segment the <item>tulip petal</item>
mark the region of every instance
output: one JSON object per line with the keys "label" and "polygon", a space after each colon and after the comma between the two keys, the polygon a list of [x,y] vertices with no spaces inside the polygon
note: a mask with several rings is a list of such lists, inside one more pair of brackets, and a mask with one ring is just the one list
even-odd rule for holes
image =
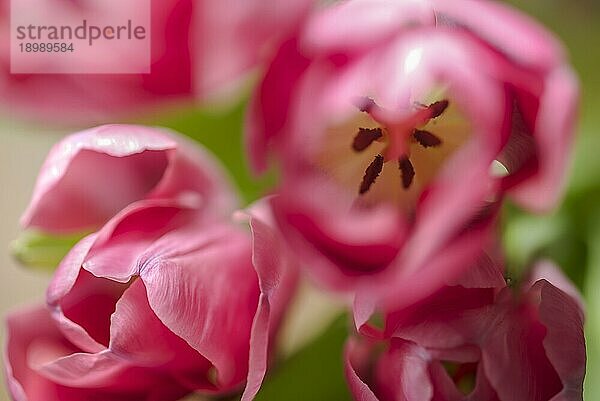
{"label": "tulip petal", "polygon": [[[164,234],[167,230],[180,225],[183,220],[192,218],[186,203],[158,199],[137,202],[129,206],[111,220],[97,233],[89,236],[76,245],[63,261],[57,270],[47,292],[47,302],[53,309],[53,313],[67,337],[84,350],[91,352],[98,352],[108,346],[110,317],[113,312],[117,301],[127,287],[130,280],[139,270],[137,257],[157,238]],[[89,314],[89,310],[95,310],[97,314]]]}
{"label": "tulip petal", "polygon": [[350,338],[348,341],[344,349],[344,363],[345,375],[352,393],[357,401],[380,401],[359,375],[360,367],[365,362],[361,356],[365,352],[360,349],[362,345],[355,339]]}
{"label": "tulip petal", "polygon": [[[543,343],[548,358],[562,381],[563,389],[552,401],[571,401],[580,400],[583,389],[583,379],[585,375],[586,363],[586,349],[583,331],[584,317],[579,301],[581,296],[573,297],[570,292],[575,289],[571,283],[566,291],[556,281],[549,278],[537,282],[532,289],[539,285],[540,296],[539,315],[540,320],[547,330]],[[563,282],[567,282],[563,275]]]}
{"label": "tulip petal", "polygon": [[48,312],[42,307],[37,307],[10,314],[7,318],[8,338],[5,346],[4,363],[9,393],[17,401],[39,401],[43,400],[54,401],[59,401],[56,389],[56,385],[40,375],[28,366],[27,359],[28,347],[38,336],[45,337],[50,340],[61,346],[60,333],[56,328]]}
{"label": "tulip petal", "polygon": [[[524,302],[518,309],[511,311],[507,318],[500,318],[494,330],[495,334],[490,336],[491,341],[484,351],[484,357],[486,361],[486,373],[501,399],[513,397],[520,399],[564,401],[581,400],[586,359],[583,329],[583,311],[580,305],[580,296],[570,296],[576,290],[557,269],[547,263],[535,267],[533,278],[538,280],[524,294]],[[549,280],[555,281],[559,287],[555,286]],[[499,317],[504,312],[499,311]]]}
{"label": "tulip petal", "polygon": [[[106,221],[127,204],[143,197],[160,181],[168,162],[168,153],[175,149],[176,143],[167,136],[155,130],[139,127],[113,125],[95,128],[69,136],[53,147],[40,172],[31,203],[22,218],[22,226],[27,227],[34,227],[51,232],[64,232],[94,228]],[[92,181],[94,185],[83,185]]]}
{"label": "tulip petal", "polygon": [[541,212],[550,210],[557,204],[565,184],[571,147],[574,136],[574,128],[577,115],[579,91],[577,79],[572,71],[566,67],[555,69],[547,78],[544,91],[541,97],[537,117],[534,136],[538,149],[538,170],[535,176],[529,177],[526,181],[512,189],[512,196],[522,205],[535,211]]}
{"label": "tulip petal", "polygon": [[313,51],[333,53],[338,52],[351,53],[375,46],[399,31],[417,26],[435,26],[435,15],[432,8],[427,6],[426,2],[409,0],[400,2],[391,0],[356,0],[349,2],[344,2],[333,5],[309,20],[304,37],[306,47]]}
{"label": "tulip petal", "polygon": [[298,52],[296,40],[292,40],[282,45],[275,58],[271,62],[258,90],[254,94],[250,102],[245,134],[245,140],[248,151],[251,166],[255,173],[264,173],[268,166],[268,151],[280,132],[288,122],[288,113],[291,105],[293,87],[291,83],[298,79],[308,66],[308,59]]}
{"label": "tulip petal", "polygon": [[[393,266],[386,272],[361,285],[356,292],[355,306],[366,302],[366,311],[375,304],[387,311],[400,310],[435,294],[438,290],[462,277],[468,269],[473,268],[473,261],[481,257],[481,251],[489,246],[491,230],[495,221],[494,212],[481,221],[460,234],[432,257],[419,266],[417,260],[408,258],[395,261],[401,268]],[[485,277],[492,280],[484,286],[490,288],[498,281],[498,276]],[[363,320],[359,320],[355,314],[355,320],[359,331],[362,324],[366,323],[362,314]],[[464,277],[469,280],[469,275]]]}
{"label": "tulip petal", "polygon": [[[68,295],[75,285],[79,278],[82,265],[89,251],[93,245],[96,239],[96,234],[91,234],[75,245],[63,260],[57,269],[54,276],[47,289],[46,300],[52,311],[52,314],[64,335],[72,342],[82,349],[89,352],[99,352],[106,347],[101,344],[95,339],[80,325],[67,318],[62,311],[61,304],[63,298]],[[86,276],[81,279],[83,280],[90,278]]]}
{"label": "tulip petal", "polygon": [[128,206],[113,218],[98,232],[94,245],[89,251],[82,266],[86,270],[99,277],[103,277],[125,283],[139,271],[138,258],[155,241],[166,233],[189,223],[198,217],[199,201],[193,198],[180,200],[162,199],[155,199],[139,201]]}
{"label": "tulip petal", "polygon": [[200,195],[207,210],[213,210],[216,205],[222,210],[218,214],[232,210],[236,204],[234,193],[227,178],[221,171],[213,158],[184,139],[178,139],[166,130],[129,125],[106,125],[80,132],[67,137],[52,149],[40,172],[31,202],[24,214],[21,223],[25,227],[33,227],[49,232],[61,233],[75,231],[79,232],[99,227],[130,203],[150,197],[159,198],[176,198],[190,192]]}
{"label": "tulip petal", "polygon": [[[401,221],[398,211],[387,206],[363,212],[351,209],[351,200],[340,191],[337,191],[317,177],[301,177],[296,180],[293,186],[282,188],[279,195],[269,199],[279,227],[293,247],[312,268],[308,271],[319,281],[336,290],[347,290],[354,287],[361,277],[371,277],[396,256],[401,243],[405,237],[406,225]],[[312,197],[302,197],[307,193],[311,193]],[[363,230],[367,225],[370,230]]]}
{"label": "tulip petal", "polygon": [[447,24],[470,30],[474,34],[501,51],[510,59],[528,68],[534,68],[544,72],[552,68],[562,60],[563,54],[562,48],[547,31],[532,19],[514,11],[499,3],[489,1],[475,2],[468,0],[431,0],[432,5],[435,9],[438,17],[438,23]]}
{"label": "tulip petal", "polygon": [[[200,50],[202,57],[196,60],[197,70],[196,90],[204,97],[221,98],[231,94],[239,88],[242,78],[246,77],[249,71],[259,66],[260,62],[270,55],[269,50],[295,31],[311,5],[310,0],[290,0],[284,4],[274,0],[251,0],[241,4],[235,0],[227,0],[218,2],[203,1],[195,3],[193,34],[196,48]],[[251,28],[252,34],[247,34]]]}
{"label": "tulip petal", "polygon": [[444,288],[433,295],[414,305],[410,306],[388,315],[386,319],[386,332],[394,336],[417,342],[418,344],[428,348],[447,349],[458,347],[476,341],[485,334],[489,323],[486,319],[481,317],[488,307],[492,305],[494,300],[494,288],[466,288],[457,286]]}
{"label": "tulip petal", "polygon": [[505,296],[507,300],[505,306],[501,303],[494,314],[496,322],[488,342],[483,350],[482,358],[485,368],[486,375],[497,393],[500,399],[525,399],[535,401],[542,401],[549,400],[561,390],[562,384],[559,377],[542,344],[548,329],[535,319],[537,305],[525,304],[513,309],[514,304],[509,289],[505,289],[501,296]]}
{"label": "tulip petal", "polygon": [[259,279],[260,295],[258,309],[253,322],[250,340],[249,370],[247,382],[242,397],[242,401],[249,401],[253,399],[259,390],[268,367],[270,346],[287,306],[297,287],[298,275],[298,269],[285,244],[282,240],[281,233],[276,230],[274,220],[266,200],[262,200],[250,207],[246,214],[252,231],[253,243],[253,249],[252,260]]}
{"label": "tulip petal", "polygon": [[[145,260],[140,269],[140,276],[146,287],[150,306],[164,325],[185,341],[213,364],[217,371],[217,386],[221,389],[227,389],[242,383],[248,363],[248,340],[259,297],[256,274],[251,263],[250,241],[245,233],[228,226],[219,225],[203,227],[200,231],[196,227],[174,231],[162,237],[147,252],[150,257]],[[236,277],[236,291],[231,291],[231,277]]]}
{"label": "tulip petal", "polygon": [[[48,379],[58,384],[71,387],[83,387],[94,388],[106,386],[114,382],[116,377],[123,376],[127,366],[126,362],[117,358],[108,350],[94,354],[77,352],[68,354],[58,358],[54,358],[43,364],[34,362],[33,367],[42,375]],[[128,386],[135,381],[133,377],[129,377],[127,384],[124,387]]]}
{"label": "tulip petal", "polygon": [[[35,11],[49,20],[60,21],[70,14],[80,22],[93,16],[110,14],[114,19],[125,21],[130,17],[151,13],[147,34],[151,37],[148,62],[152,72],[145,74],[10,74],[9,51],[4,52],[0,58],[1,71],[0,78],[0,100],[4,110],[7,106],[11,113],[25,120],[33,119],[42,124],[51,123],[58,127],[71,126],[88,126],[108,121],[138,119],[140,113],[149,113],[160,107],[171,107],[179,103],[192,101],[193,96],[191,62],[191,50],[188,42],[192,2],[185,0],[151,0],[147,2],[132,2],[117,9],[110,3],[103,1],[89,1],[84,8],[76,3],[51,0],[37,1],[31,0],[24,7],[35,7]],[[4,4],[0,19],[2,37],[8,37],[10,13]],[[111,49],[108,53],[97,53],[98,58],[119,62],[124,55]],[[56,59],[55,63],[64,63],[68,68],[72,60]]]}
{"label": "tulip petal", "polygon": [[[5,364],[9,391],[16,401],[77,401],[97,398],[118,401],[176,401],[188,392],[166,377],[151,372],[128,368],[122,361],[115,360],[107,351],[96,354],[88,354],[82,353],[64,338],[46,309],[42,307],[36,307],[10,314],[7,319],[8,335],[5,352]],[[71,387],[60,384],[65,381],[81,387]]]}
{"label": "tulip petal", "polygon": [[432,385],[428,367],[429,357],[425,349],[413,343],[397,339],[393,339],[390,351],[384,354],[378,362],[376,369],[377,373],[377,384],[384,400],[396,400],[411,401],[432,400],[434,393],[434,389]]}
{"label": "tulip petal", "polygon": [[466,288],[502,288],[507,284],[503,275],[503,270],[502,266],[485,253],[477,259],[476,263],[461,276],[454,280],[449,281],[447,284],[451,286],[455,285],[459,285]]}
{"label": "tulip petal", "polygon": [[177,336],[166,327],[153,312],[149,305],[145,288],[142,280],[136,279],[117,302],[115,312],[111,315],[110,338],[110,343],[109,347],[112,353],[134,365],[146,368],[156,367],[162,370],[168,370],[181,385],[194,390],[201,390],[216,391],[215,387],[208,378],[209,369],[213,366],[201,355],[182,339]]}

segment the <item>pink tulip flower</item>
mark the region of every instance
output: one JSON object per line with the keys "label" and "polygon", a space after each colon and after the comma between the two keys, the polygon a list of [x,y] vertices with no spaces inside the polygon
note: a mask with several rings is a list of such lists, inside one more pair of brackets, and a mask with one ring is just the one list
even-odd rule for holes
{"label": "pink tulip flower", "polygon": [[166,130],[126,125],[106,125],[70,135],[54,146],[42,167],[30,203],[21,220],[22,226],[54,234],[72,232],[95,231],[121,210],[135,202],[145,200],[196,201],[202,204],[206,213],[221,216],[230,214],[237,205],[233,190],[225,175],[212,157],[196,145]]}
{"label": "pink tulip flower", "polygon": [[583,330],[583,308],[577,291],[551,264],[545,263],[536,268],[530,282],[517,291],[507,287],[446,287],[431,297],[406,309],[386,316],[386,332],[391,336],[382,342],[366,338],[349,340],[346,349],[346,376],[355,399],[365,401],[459,401],[463,400],[492,401],[530,400],[535,401],[572,401],[581,400],[586,357]]}
{"label": "pink tulip flower", "polygon": [[[136,399],[176,399],[187,392],[196,391],[207,394],[225,394],[241,390],[246,382],[243,400],[251,400],[258,391],[267,367],[271,341],[275,335],[285,307],[295,288],[296,270],[273,228],[264,207],[258,205],[248,212],[251,234],[237,225],[215,219],[200,212],[193,204],[185,205],[162,199],[152,199],[138,202],[124,209],[101,229],[78,243],[60,265],[47,291],[47,300],[52,320],[42,310],[33,313],[41,316],[39,322],[31,322],[32,315],[17,315],[9,321],[11,336],[8,345],[7,374],[13,396],[20,401],[49,400],[41,395],[39,385],[70,394],[73,400],[85,400],[85,394],[96,394],[96,388],[116,394],[116,399],[130,399],[128,393],[145,395]],[[35,363],[30,357],[38,344],[50,344],[36,349],[45,352]]]}
{"label": "pink tulip flower", "polygon": [[61,388],[84,389],[83,395],[95,388],[118,389],[122,381],[138,380],[123,370],[123,366],[175,383],[173,393],[196,391],[213,394],[223,394],[238,391],[246,383],[243,401],[251,400],[260,387],[270,354],[270,341],[275,335],[287,303],[295,288],[297,272],[264,201],[236,215],[238,222],[249,223],[251,233],[229,219],[238,201],[218,163],[202,149],[166,130],[122,125],[109,125],[88,130],[67,137],[52,150],[41,171],[31,204],[23,218],[24,226],[54,233],[67,231],[98,230],[80,241],[61,262],[47,291],[47,303],[57,328],[48,329],[50,333],[58,331],[62,342],[69,343],[72,351],[34,366],[27,365],[20,354],[9,350],[16,360],[9,359],[9,381],[30,401],[39,400],[36,391],[21,377],[32,375]]}
{"label": "pink tulip flower", "polygon": [[331,5],[314,14],[300,33],[282,46],[254,97],[249,117],[248,148],[254,168],[262,172],[271,154],[283,169],[278,194],[271,202],[280,227],[318,281],[331,288],[380,294],[388,292],[414,295],[417,299],[452,277],[456,278],[485,242],[483,227],[478,235],[470,228],[474,220],[487,228],[494,213],[481,213],[508,193],[523,205],[539,211],[553,206],[559,197],[571,141],[578,91],[575,76],[566,63],[561,46],[542,27],[499,2],[463,0],[351,0]]}

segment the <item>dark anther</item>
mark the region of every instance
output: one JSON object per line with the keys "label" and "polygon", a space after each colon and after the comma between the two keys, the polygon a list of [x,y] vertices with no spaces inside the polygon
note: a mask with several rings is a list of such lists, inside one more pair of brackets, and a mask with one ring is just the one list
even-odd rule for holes
{"label": "dark anther", "polygon": [[402,184],[404,189],[408,189],[411,185],[413,181],[415,175],[415,171],[413,166],[411,162],[407,156],[402,156],[398,162],[399,168],[401,172]]}
{"label": "dark anther", "polygon": [[376,106],[375,102],[372,98],[368,97],[363,97],[358,100],[357,105],[357,106],[361,112],[364,112],[369,113],[374,106]]}
{"label": "dark anther", "polygon": [[360,186],[359,193],[361,195],[367,192],[375,181],[381,172],[383,168],[384,162],[384,157],[378,154],[375,158],[367,168]]}
{"label": "dark anther", "polygon": [[364,150],[370,146],[372,142],[382,137],[383,135],[381,128],[375,128],[371,129],[367,128],[359,128],[359,130],[355,137],[353,142],[352,147],[356,152],[360,152]]}
{"label": "dark anther", "polygon": [[431,112],[431,114],[430,118],[436,118],[443,114],[449,105],[449,101],[447,100],[443,100],[435,102],[428,106],[428,108]]}
{"label": "dark anther", "polygon": [[413,136],[418,143],[425,148],[432,147],[436,147],[442,144],[442,140],[432,133],[428,131],[415,129],[413,132]]}

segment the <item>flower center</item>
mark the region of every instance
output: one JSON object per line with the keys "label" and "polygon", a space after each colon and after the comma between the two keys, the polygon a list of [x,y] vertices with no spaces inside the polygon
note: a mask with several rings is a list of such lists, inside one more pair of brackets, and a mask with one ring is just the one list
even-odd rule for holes
{"label": "flower center", "polygon": [[[355,152],[363,152],[375,141],[382,141],[387,139],[387,145],[384,149],[387,159],[378,153],[366,169],[358,193],[363,196],[370,189],[383,169],[384,163],[392,159],[397,162],[400,173],[402,187],[407,190],[413,183],[416,172],[410,158],[410,149],[402,149],[397,143],[405,138],[392,138],[391,135],[402,136],[405,132],[406,122],[396,127],[360,128],[353,141],[352,148]],[[420,125],[427,124],[430,120],[438,118],[445,112],[449,105],[449,100],[440,100],[427,106],[419,105],[420,110],[415,113],[407,124],[415,123]],[[442,141],[436,134],[424,129],[413,128],[410,132],[410,141],[418,144],[424,149],[442,146]],[[378,107],[374,101],[369,98],[358,108],[363,112],[369,113],[378,122],[376,111]]]}
{"label": "flower center", "polygon": [[421,193],[436,176],[442,166],[467,140],[471,134],[471,125],[451,99],[444,96],[437,96],[422,102],[414,103],[410,110],[400,110],[396,112],[380,107],[374,99],[363,97],[354,105],[358,108],[351,116],[342,122],[330,126],[325,135],[317,144],[314,162],[316,167],[328,177],[336,182],[352,196],[356,197],[355,204],[360,207],[368,207],[382,202],[392,204],[407,212],[412,211]]}

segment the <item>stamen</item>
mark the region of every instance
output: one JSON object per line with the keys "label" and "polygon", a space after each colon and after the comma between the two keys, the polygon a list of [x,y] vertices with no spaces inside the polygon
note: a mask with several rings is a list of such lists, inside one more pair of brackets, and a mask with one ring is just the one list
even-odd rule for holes
{"label": "stamen", "polygon": [[437,101],[428,106],[428,108],[431,112],[431,114],[430,118],[433,119],[439,117],[441,113],[442,115],[449,105],[449,101],[447,100],[440,100],[442,101]]}
{"label": "stamen", "polygon": [[359,194],[363,194],[367,192],[375,181],[381,172],[383,168],[384,162],[384,157],[378,154],[365,171],[365,173],[359,189]]}
{"label": "stamen", "polygon": [[413,132],[413,136],[418,143],[425,148],[431,147],[435,147],[440,146],[442,142],[440,138],[428,131],[415,129]]}
{"label": "stamen", "polygon": [[383,135],[381,128],[375,128],[371,129],[367,128],[360,128],[354,139],[352,146],[353,150],[357,152],[360,152],[366,149],[376,140],[382,137]]}
{"label": "stamen", "polygon": [[407,156],[402,156],[398,161],[399,168],[401,172],[402,184],[404,189],[408,189],[411,185],[413,181],[415,175],[415,171],[413,166],[411,162]]}

